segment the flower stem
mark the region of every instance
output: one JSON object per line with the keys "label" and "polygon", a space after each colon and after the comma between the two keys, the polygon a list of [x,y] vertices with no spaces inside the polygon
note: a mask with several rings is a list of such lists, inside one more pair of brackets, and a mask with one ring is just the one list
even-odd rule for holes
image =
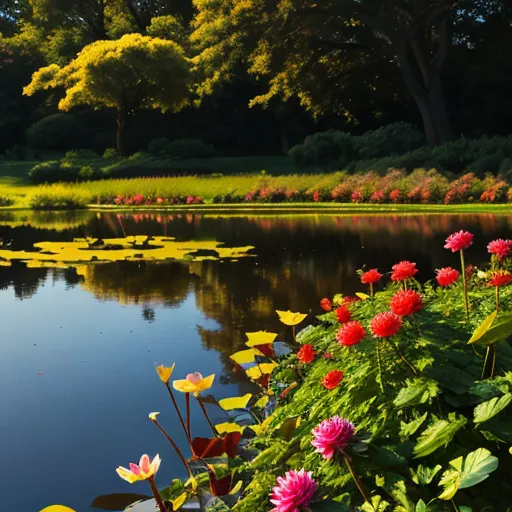
{"label": "flower stem", "polygon": [[485,374],[488,362],[490,351],[491,349],[489,345],[486,350],[486,354],[483,367],[482,374],[482,381],[485,377]]}
{"label": "flower stem", "polygon": [[177,403],[171,388],[170,387],[168,382],[165,384],[170,396],[176,411],[182,427],[187,437],[189,444],[191,444],[191,441],[189,433],[186,428],[184,420]]}
{"label": "flower stem", "polygon": [[384,394],[383,372],[382,372],[381,351],[380,341],[381,340],[377,339],[376,344],[377,360],[379,381],[381,390]]}
{"label": "flower stem", "polygon": [[201,397],[198,394],[197,398],[202,410],[209,425],[215,437],[218,435],[210,419],[203,401]]}
{"label": "flower stem", "polygon": [[296,343],[296,327],[294,324],[292,327],[292,334],[294,343]]}
{"label": "flower stem", "polygon": [[189,441],[190,439],[191,441],[191,427],[190,422],[191,424],[190,407],[190,393],[185,393],[186,409],[186,420],[187,424],[186,429]]}
{"label": "flower stem", "polygon": [[159,512],[168,512],[166,507],[162,499],[156,486],[154,481],[154,477],[153,476],[148,478],[148,481],[154,496],[156,502],[158,506]]}
{"label": "flower stem", "polygon": [[464,251],[460,250],[461,265],[461,269],[463,281],[464,292],[465,306],[466,316],[469,321],[469,303],[468,290],[467,279],[465,263],[464,255]]}
{"label": "flower stem", "polygon": [[413,365],[409,363],[396,344],[392,342],[390,338],[386,338],[388,342],[392,347],[405,364],[410,368],[414,375],[418,376],[418,372],[417,370]]}
{"label": "flower stem", "polygon": [[190,477],[194,476],[193,475],[193,474],[190,467],[183,454],[176,444],[159,423],[156,419],[151,421],[153,421],[153,422],[159,429],[164,436],[169,442],[177,453],[188,472]]}
{"label": "flower stem", "polygon": [[368,494],[361,480],[357,474],[353,465],[352,459],[346,454],[342,451],[345,461],[346,465],[351,475],[359,490],[365,501],[369,503],[370,499]]}
{"label": "flower stem", "polygon": [[370,296],[372,297],[374,296],[373,283],[369,283],[370,291]]}
{"label": "flower stem", "polygon": [[493,353],[492,356],[493,356],[492,360],[491,375],[491,380],[494,376],[495,366],[496,362],[496,358],[497,352],[496,343],[493,343],[493,347],[492,349]]}

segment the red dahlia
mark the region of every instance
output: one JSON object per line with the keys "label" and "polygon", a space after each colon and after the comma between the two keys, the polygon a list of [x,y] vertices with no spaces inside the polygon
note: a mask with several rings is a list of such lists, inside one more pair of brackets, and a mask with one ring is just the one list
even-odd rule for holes
{"label": "red dahlia", "polygon": [[336,335],[336,338],[341,346],[349,346],[357,344],[365,337],[366,333],[365,329],[358,321],[352,321],[345,324],[341,327]]}
{"label": "red dahlia", "polygon": [[377,282],[382,278],[382,274],[376,269],[372,269],[362,274],[361,279],[361,283],[366,284],[373,284]]}
{"label": "red dahlia", "polygon": [[349,310],[346,306],[342,304],[342,305],[337,308],[336,310],[336,314],[337,318],[340,323],[345,323],[349,322],[351,318],[351,314]]}
{"label": "red dahlia", "polygon": [[499,287],[505,286],[511,283],[512,281],[512,274],[511,274],[507,272],[499,272],[494,274],[493,278],[489,281],[488,285],[490,286]]}
{"label": "red dahlia", "polygon": [[393,313],[400,316],[406,316],[411,315],[419,311],[423,308],[422,296],[417,292],[413,290],[400,290],[391,298],[390,308]]}
{"label": "red dahlia", "polygon": [[413,277],[418,271],[416,267],[416,263],[414,263],[407,261],[403,261],[394,265],[392,268],[393,271],[390,278],[394,281],[402,281]]}
{"label": "red dahlia", "polygon": [[308,364],[312,362],[314,360],[315,356],[315,352],[311,344],[306,344],[301,347],[297,354],[298,359],[304,364]]}
{"label": "red dahlia", "polygon": [[331,390],[335,389],[342,381],[344,376],[343,372],[339,370],[333,370],[326,374],[322,381],[322,384],[326,389]]}
{"label": "red dahlia", "polygon": [[384,312],[376,315],[372,320],[370,326],[371,331],[374,336],[379,338],[390,337],[396,334],[399,330],[402,324],[402,318],[394,313],[392,312]]}
{"label": "red dahlia", "polygon": [[496,254],[500,260],[506,258],[509,254],[512,249],[512,240],[496,239],[498,240],[491,241],[488,245],[488,252],[492,254]]}
{"label": "red dahlia", "polygon": [[457,252],[461,250],[467,249],[473,242],[474,235],[470,232],[462,230],[454,233],[447,238],[444,248],[453,250],[451,252]]}
{"label": "red dahlia", "polygon": [[435,270],[437,274],[436,279],[439,285],[444,287],[452,284],[460,277],[460,272],[450,267],[446,267],[444,268]]}
{"label": "red dahlia", "polygon": [[332,310],[332,304],[329,298],[323,298],[320,302],[320,306],[324,311],[328,312]]}

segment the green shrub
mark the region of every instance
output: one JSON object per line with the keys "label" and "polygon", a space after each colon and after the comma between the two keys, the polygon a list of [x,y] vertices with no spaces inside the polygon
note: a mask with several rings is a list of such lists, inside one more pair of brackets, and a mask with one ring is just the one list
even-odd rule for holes
{"label": "green shrub", "polygon": [[107,148],[104,152],[102,156],[105,159],[115,159],[119,158],[119,155],[116,149],[114,148]]}
{"label": "green shrub", "polygon": [[65,210],[85,208],[91,201],[89,193],[78,189],[63,185],[51,185],[38,187],[34,193],[28,197],[28,203],[30,207],[35,210]]}
{"label": "green shrub", "polygon": [[8,196],[0,196],[0,207],[6,207],[11,206],[14,204],[14,200],[12,199]]}
{"label": "green shrub", "polygon": [[152,140],[148,146],[148,152],[155,156],[167,155],[170,143],[170,140],[164,137],[160,137]]}
{"label": "green shrub", "polygon": [[75,149],[67,152],[64,156],[64,160],[68,160],[93,159],[97,159],[98,155],[95,151],[87,149]]}
{"label": "green shrub", "polygon": [[35,184],[65,182],[72,182],[78,179],[81,167],[65,161],[48,161],[36,165],[30,170],[29,175],[30,180]]}
{"label": "green shrub", "polygon": [[166,153],[169,157],[185,159],[198,158],[198,159],[211,158],[215,155],[215,150],[213,146],[209,145],[198,139],[176,139],[178,140],[171,141],[167,148]]}
{"label": "green shrub", "polygon": [[70,147],[76,146],[84,133],[84,128],[74,115],[65,113],[59,113],[44,118],[32,125],[26,132],[27,142],[30,146],[41,149],[64,149]]}

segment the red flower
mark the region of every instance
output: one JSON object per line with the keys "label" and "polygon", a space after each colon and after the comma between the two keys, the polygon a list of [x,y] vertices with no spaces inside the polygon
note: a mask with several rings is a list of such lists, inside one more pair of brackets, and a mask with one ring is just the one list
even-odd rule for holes
{"label": "red flower", "polygon": [[390,308],[393,313],[400,316],[406,316],[411,315],[419,311],[423,308],[422,296],[417,292],[413,290],[400,290],[391,298]]}
{"label": "red flower", "polygon": [[512,248],[512,240],[496,239],[498,240],[491,241],[488,245],[488,252],[492,254],[496,254],[500,260],[508,256]]}
{"label": "red flower", "polygon": [[366,284],[372,284],[377,282],[382,278],[382,274],[377,271],[379,270],[375,269],[372,269],[362,274],[361,279],[361,283]]}
{"label": "red flower", "polygon": [[341,327],[336,335],[336,338],[340,345],[345,346],[349,346],[357,344],[365,337],[366,333],[365,329],[358,321],[352,321],[345,324]]}
{"label": "red flower", "polygon": [[461,250],[467,249],[473,242],[474,235],[470,232],[462,230],[454,233],[447,238],[444,248],[453,250],[451,252],[457,252]]}
{"label": "red flower", "polygon": [[372,320],[370,326],[371,331],[374,336],[379,338],[390,337],[396,334],[399,330],[402,324],[402,318],[394,313],[392,312],[384,312],[376,315]]}
{"label": "red flower", "polygon": [[335,389],[342,381],[344,376],[343,372],[339,370],[332,370],[322,379],[322,384],[326,389],[331,390]]}
{"label": "red flower", "polygon": [[511,283],[512,281],[512,274],[511,274],[507,272],[499,272],[494,274],[493,278],[489,281],[488,285],[491,286],[500,287],[505,286]]}
{"label": "red flower", "polygon": [[304,364],[308,364],[312,362],[313,361],[315,357],[315,353],[313,348],[310,344],[306,344],[301,347],[297,354],[298,359]]}
{"label": "red flower", "polygon": [[349,322],[351,318],[351,314],[349,310],[346,306],[342,304],[342,305],[337,308],[336,311],[336,315],[339,322],[343,324]]}
{"label": "red flower", "polygon": [[393,272],[390,278],[394,281],[402,281],[413,277],[418,271],[416,267],[416,263],[414,263],[407,261],[403,261],[396,264],[392,267]]}
{"label": "red flower", "polygon": [[448,286],[454,283],[460,277],[460,272],[450,267],[446,267],[444,268],[435,270],[437,274],[436,279],[440,286]]}
{"label": "red flower", "polygon": [[320,306],[324,311],[328,312],[332,310],[332,304],[329,298],[323,298],[320,302]]}
{"label": "red flower", "polygon": [[327,352],[325,353],[324,353],[323,357],[326,359],[332,359],[333,357],[333,355],[331,353]]}
{"label": "red flower", "polygon": [[361,300],[359,297],[355,296],[345,296],[342,301],[345,304],[353,304],[353,303],[361,301]]}

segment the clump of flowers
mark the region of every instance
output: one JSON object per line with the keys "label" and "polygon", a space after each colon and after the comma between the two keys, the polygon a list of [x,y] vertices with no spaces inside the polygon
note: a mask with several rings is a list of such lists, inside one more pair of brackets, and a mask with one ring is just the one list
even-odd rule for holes
{"label": "clump of flowers", "polygon": [[423,303],[421,294],[413,290],[400,290],[391,298],[390,308],[392,312],[399,316],[406,316],[411,315],[419,311],[423,308]]}
{"label": "clump of flowers", "polygon": [[439,285],[443,287],[449,286],[457,281],[460,276],[460,272],[455,269],[451,267],[447,267],[436,270],[436,279]]}
{"label": "clump of flowers", "polygon": [[350,321],[351,319],[351,314],[349,309],[343,304],[336,309],[336,315],[339,322],[340,323],[344,324]]}
{"label": "clump of flowers", "polygon": [[336,388],[342,381],[344,377],[343,371],[339,370],[333,370],[326,374],[322,381],[322,385],[328,390],[332,390]]}
{"label": "clump of flowers", "polygon": [[324,459],[331,460],[337,451],[341,451],[348,446],[354,436],[355,426],[348,420],[335,415],[334,417],[323,421],[316,427],[312,430],[313,438],[311,443],[315,448],[315,452],[321,454]]}
{"label": "clump of flowers", "polygon": [[343,325],[336,334],[336,338],[339,344],[343,346],[350,346],[355,345],[361,342],[366,335],[366,331],[363,326],[359,322],[355,321],[351,321]]}
{"label": "clump of flowers", "polygon": [[300,362],[304,364],[308,364],[312,362],[314,360],[315,356],[315,352],[313,347],[309,344],[306,344],[301,347],[302,348],[298,351],[297,356]]}
{"label": "clump of flowers", "polygon": [[372,320],[370,324],[370,329],[373,335],[378,338],[385,338],[393,336],[399,331],[402,325],[402,318],[396,314],[392,312],[384,312],[376,315]]}
{"label": "clump of flowers", "polygon": [[273,489],[270,497],[270,501],[274,506],[271,512],[298,512],[307,508],[313,497],[316,491],[317,486],[312,476],[313,472],[307,472],[303,469],[299,471],[292,470],[286,473],[284,477],[277,477],[277,484]]}
{"label": "clump of flowers", "polygon": [[332,303],[330,299],[328,298],[323,298],[320,302],[320,306],[324,311],[328,312],[332,310]]}
{"label": "clump of flowers", "polygon": [[411,262],[407,261],[403,261],[393,265],[392,269],[393,271],[391,275],[391,281],[404,281],[413,277],[418,273],[418,269],[416,267],[416,263]]}

